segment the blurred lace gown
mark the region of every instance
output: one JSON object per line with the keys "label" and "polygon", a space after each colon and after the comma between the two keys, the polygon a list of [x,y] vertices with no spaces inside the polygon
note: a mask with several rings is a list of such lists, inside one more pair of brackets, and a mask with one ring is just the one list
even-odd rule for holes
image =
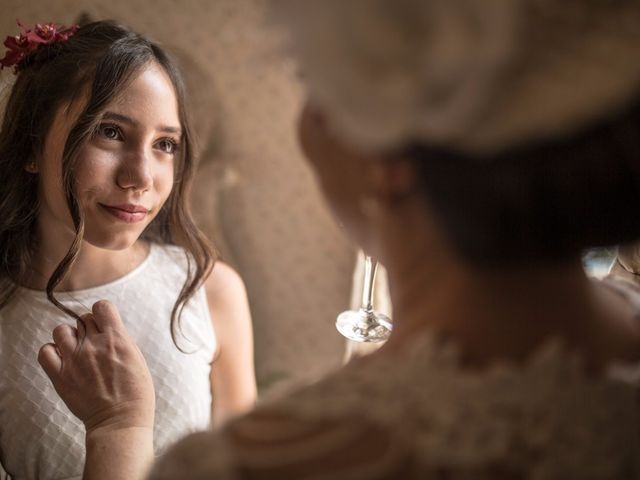
{"label": "blurred lace gown", "polygon": [[[202,432],[183,441],[153,470],[152,480],[173,479],[188,471],[190,479],[214,478],[224,480],[290,478],[321,480],[394,479],[446,479],[453,480],[509,478],[518,479],[640,479],[638,396],[640,381],[640,364],[616,364],[597,377],[586,370],[579,356],[554,339],[545,342],[522,364],[502,361],[474,371],[465,367],[456,346],[426,332],[418,334],[404,351],[385,356],[375,354],[376,346],[351,345],[349,363],[340,371],[288,397],[264,404],[248,417],[231,424],[221,436]],[[640,312],[640,290],[625,277],[610,275],[595,285],[625,297]],[[354,302],[359,303],[358,279],[363,277],[357,266],[354,275]],[[391,308],[381,294],[376,308]],[[384,293],[384,274],[379,276],[378,293]]]}

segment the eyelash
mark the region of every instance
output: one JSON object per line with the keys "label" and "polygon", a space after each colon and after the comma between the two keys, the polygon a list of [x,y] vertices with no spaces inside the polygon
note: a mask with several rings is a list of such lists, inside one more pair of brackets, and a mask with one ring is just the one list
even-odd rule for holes
{"label": "eyelash", "polygon": [[121,130],[117,125],[113,124],[104,123],[97,126],[95,134],[100,135],[110,140],[114,140],[115,139],[104,134],[104,132],[108,129],[110,129],[116,132],[119,138],[122,138],[122,134]]}
{"label": "eyelash", "polygon": [[[122,132],[119,126],[115,124],[106,123],[98,125],[96,129],[95,135],[100,135],[108,140],[119,140],[123,138]],[[169,144],[169,151],[161,147],[160,150],[164,153],[168,154],[173,155],[177,152],[180,146],[179,142],[171,138],[162,138],[155,143],[159,145],[162,144]],[[105,130],[111,130],[116,132],[117,138],[105,134]]]}
{"label": "eyelash", "polygon": [[174,140],[170,138],[163,138],[165,139],[161,139],[158,143],[166,143],[170,145],[170,151],[165,151],[164,149],[160,149],[165,153],[170,154],[175,154],[179,148],[179,143]]}

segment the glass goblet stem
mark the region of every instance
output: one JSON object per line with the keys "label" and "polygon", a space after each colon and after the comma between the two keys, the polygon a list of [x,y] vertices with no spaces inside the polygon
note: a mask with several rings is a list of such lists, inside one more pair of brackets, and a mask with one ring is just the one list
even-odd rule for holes
{"label": "glass goblet stem", "polygon": [[337,318],[336,323],[336,327],[340,333],[348,339],[360,342],[380,342],[385,340],[389,337],[392,327],[390,319],[386,315],[374,311],[373,306],[373,292],[377,263],[369,256],[365,256],[363,284],[362,289],[362,304],[358,310],[349,310],[341,313]]}
{"label": "glass goblet stem", "polygon": [[362,296],[362,309],[369,311],[373,310],[373,289],[377,267],[377,262],[374,262],[372,258],[367,255],[364,262],[364,274]]}

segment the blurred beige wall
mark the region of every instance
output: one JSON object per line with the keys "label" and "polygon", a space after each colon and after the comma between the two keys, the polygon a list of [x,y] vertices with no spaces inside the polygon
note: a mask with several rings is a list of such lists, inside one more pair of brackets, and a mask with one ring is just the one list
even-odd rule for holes
{"label": "blurred beige wall", "polygon": [[153,37],[178,56],[187,75],[202,161],[194,194],[195,212],[202,226],[218,245],[225,259],[237,269],[245,280],[254,319],[257,376],[263,391],[296,380],[312,379],[341,363],[345,345],[334,328],[335,315],[348,307],[355,252],[332,220],[320,197],[311,172],[302,159],[294,134],[295,119],[301,105],[302,89],[295,79],[294,66],[275,50],[274,36],[262,23],[265,0],[113,0],[107,1],[52,0],[48,2],[1,0],[0,36],[17,33],[16,18],[28,24],[51,21],[68,25],[83,11],[96,19],[113,18]]}

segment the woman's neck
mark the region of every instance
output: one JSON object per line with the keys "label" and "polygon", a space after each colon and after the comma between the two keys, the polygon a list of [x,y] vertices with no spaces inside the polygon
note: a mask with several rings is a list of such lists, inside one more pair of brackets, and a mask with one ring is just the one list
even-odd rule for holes
{"label": "woman's neck", "polygon": [[[150,247],[147,242],[140,240],[125,249],[113,250],[96,247],[85,241],[82,242],[78,256],[66,275],[58,285],[54,291],[71,291],[95,287],[115,280],[125,275],[143,262],[147,255]],[[48,281],[60,262],[68,252],[71,242],[56,242],[45,239],[38,242],[39,246],[32,264],[32,273],[27,282],[26,287],[37,290],[45,290]]]}
{"label": "woman's neck", "polygon": [[391,288],[391,297],[394,307],[394,332],[387,345],[388,350],[401,347],[418,332],[427,329],[440,336],[450,338],[460,345],[468,362],[480,364],[498,358],[509,358],[517,361],[527,358],[541,342],[550,337],[558,337],[573,348],[584,350],[596,360],[615,354],[618,341],[625,336],[617,334],[610,317],[629,314],[622,308],[615,308],[586,277],[579,260],[570,261],[560,264],[504,269],[484,269],[470,268],[455,262],[435,258],[427,262],[404,261],[387,264]]}

